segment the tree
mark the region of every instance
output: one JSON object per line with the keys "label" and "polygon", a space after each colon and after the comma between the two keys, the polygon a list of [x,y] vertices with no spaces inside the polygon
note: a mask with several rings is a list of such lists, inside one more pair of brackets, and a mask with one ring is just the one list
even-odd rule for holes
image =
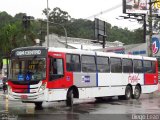
{"label": "tree", "polygon": [[68,22],[68,24],[66,26],[68,32],[68,36],[73,37],[83,38],[90,39],[94,39],[94,22],[89,20],[79,19],[73,19],[72,21]]}
{"label": "tree", "polygon": [[[48,9],[49,15],[49,21],[56,23],[64,24],[65,23],[71,20],[71,17],[68,13],[68,12],[62,10],[58,7],[54,8],[53,9],[50,13],[50,9]],[[47,9],[44,9],[43,12],[47,17]]]}
{"label": "tree", "polygon": [[13,17],[6,12],[0,12],[0,22],[1,20],[0,24],[0,28],[1,28],[6,24],[11,23],[13,21]]}
{"label": "tree", "polygon": [[[29,31],[28,29],[27,32],[22,26],[22,19],[21,17],[26,14],[22,13],[16,14],[16,16],[14,17],[12,17],[5,12],[1,13],[0,14],[0,20],[3,21],[4,17],[6,21],[1,23],[0,25],[3,26],[0,29],[0,48],[1,48],[0,52],[0,56],[4,55],[7,56],[11,51],[13,49],[17,47],[21,47],[35,45],[34,40],[38,36],[35,31],[37,29],[32,29],[34,28],[38,28],[38,25],[36,24],[35,23],[33,28],[31,27]],[[25,41],[24,37],[26,34],[27,38]],[[34,30],[34,32],[32,31],[33,30]]]}
{"label": "tree", "polygon": [[10,54],[11,49],[13,49],[15,45],[16,48],[16,42],[15,44],[16,41],[15,36],[16,38],[16,33],[17,29],[15,25],[8,24],[7,26],[6,24],[5,28],[4,26],[1,32],[0,36],[1,40],[0,38],[1,43],[0,46],[2,50],[2,52],[1,50],[2,54],[8,56],[9,52]]}

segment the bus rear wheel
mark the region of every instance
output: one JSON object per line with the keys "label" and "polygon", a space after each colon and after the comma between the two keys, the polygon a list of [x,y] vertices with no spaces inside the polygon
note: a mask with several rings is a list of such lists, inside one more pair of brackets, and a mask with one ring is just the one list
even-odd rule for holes
{"label": "bus rear wheel", "polygon": [[74,96],[72,88],[71,91],[70,89],[67,95],[66,105],[70,107],[74,106],[73,105],[73,102]]}
{"label": "bus rear wheel", "polygon": [[139,99],[141,94],[141,90],[140,86],[136,86],[134,92],[133,98],[135,99]]}
{"label": "bus rear wheel", "polygon": [[132,94],[132,90],[130,86],[127,86],[125,90],[125,97],[124,95],[125,100],[127,100],[131,99]]}

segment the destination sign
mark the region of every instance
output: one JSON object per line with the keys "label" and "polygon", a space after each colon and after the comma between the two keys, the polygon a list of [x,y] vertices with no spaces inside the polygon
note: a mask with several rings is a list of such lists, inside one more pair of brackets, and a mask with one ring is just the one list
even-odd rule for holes
{"label": "destination sign", "polygon": [[15,57],[30,57],[34,56],[39,57],[46,57],[47,55],[47,49],[43,48],[45,47],[39,47],[34,49],[32,48],[27,47],[29,48],[25,48],[19,49],[21,48],[17,49],[14,49],[11,54],[12,58]]}
{"label": "destination sign", "polygon": [[41,55],[42,51],[41,53],[41,50],[27,50],[25,51],[16,51],[15,55],[18,56],[31,55]]}

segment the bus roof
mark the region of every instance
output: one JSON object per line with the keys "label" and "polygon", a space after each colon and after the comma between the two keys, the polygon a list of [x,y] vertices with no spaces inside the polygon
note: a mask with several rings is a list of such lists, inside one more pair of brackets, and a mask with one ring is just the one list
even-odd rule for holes
{"label": "bus roof", "polygon": [[106,56],[113,57],[124,58],[139,59],[151,60],[155,61],[158,60],[154,57],[148,57],[137,55],[123,54],[119,54],[111,52],[106,52],[96,51],[86,50],[76,49],[60,48],[50,47],[46,48],[48,47],[38,46],[31,46],[27,47],[22,47],[13,49],[12,52],[15,51],[20,50],[24,50],[31,49],[29,50],[36,49],[45,49],[47,50],[48,48],[48,52],[61,52],[70,53],[84,55],[95,55],[95,54],[99,56]]}
{"label": "bus roof", "polygon": [[80,54],[81,55],[85,54],[88,55],[86,54],[91,55],[95,55],[95,54],[99,56],[106,56],[113,57],[124,58],[139,59],[151,60],[156,61],[156,58],[152,57],[146,57],[138,55],[123,54],[119,54],[111,52],[107,52],[95,51],[85,50],[77,49],[73,49],[59,48],[49,47],[48,51],[50,52],[54,52],[52,51],[57,52],[63,52],[67,53]]}

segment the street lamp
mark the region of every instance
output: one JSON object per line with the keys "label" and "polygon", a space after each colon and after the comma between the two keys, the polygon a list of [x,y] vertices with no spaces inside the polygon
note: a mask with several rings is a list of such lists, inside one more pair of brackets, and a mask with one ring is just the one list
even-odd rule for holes
{"label": "street lamp", "polygon": [[[51,23],[52,24],[58,25],[61,26],[63,29],[65,34],[65,47],[68,48],[68,43],[67,43],[67,31],[66,28],[62,24],[59,23],[54,23],[55,22],[47,21],[48,24]],[[49,38],[47,39],[47,47],[49,47]],[[47,22],[43,20],[40,20],[41,22]],[[47,34],[47,37],[49,33]],[[49,26],[48,26],[49,27]],[[49,28],[48,29],[49,29]],[[48,30],[49,31],[49,30]]]}
{"label": "street lamp", "polygon": [[61,26],[64,30],[65,36],[65,47],[68,48],[67,37],[67,33],[66,29],[62,24],[56,23],[49,21],[48,20],[49,23]]}

